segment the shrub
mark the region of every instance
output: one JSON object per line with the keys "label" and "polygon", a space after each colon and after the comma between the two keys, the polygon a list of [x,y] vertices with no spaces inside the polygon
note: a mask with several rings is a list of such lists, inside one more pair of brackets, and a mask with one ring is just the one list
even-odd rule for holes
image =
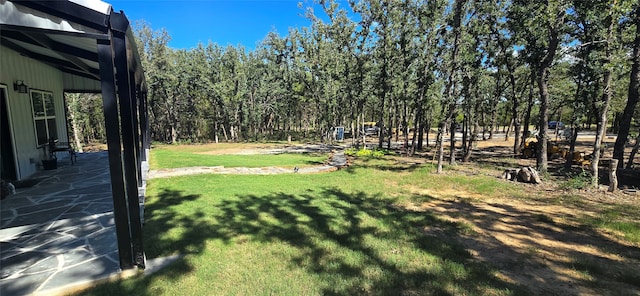
{"label": "shrub", "polygon": [[376,148],[372,150],[373,149],[361,148],[363,149],[349,148],[345,150],[345,154],[350,156],[354,156],[360,158],[368,158],[366,159],[375,158],[381,158],[385,155],[388,155],[392,153],[388,151],[389,150]]}
{"label": "shrub", "polygon": [[569,175],[569,179],[560,186],[564,189],[583,189],[589,187],[591,184],[591,177],[592,177],[590,172],[583,169],[580,173],[576,174],[571,174]]}

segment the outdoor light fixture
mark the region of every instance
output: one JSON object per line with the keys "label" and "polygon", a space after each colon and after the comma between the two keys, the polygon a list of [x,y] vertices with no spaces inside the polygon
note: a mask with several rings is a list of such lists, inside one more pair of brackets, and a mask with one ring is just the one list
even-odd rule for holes
{"label": "outdoor light fixture", "polygon": [[18,92],[19,93],[27,93],[28,89],[28,86],[24,84],[25,83],[21,80],[16,80],[14,83],[14,90]]}

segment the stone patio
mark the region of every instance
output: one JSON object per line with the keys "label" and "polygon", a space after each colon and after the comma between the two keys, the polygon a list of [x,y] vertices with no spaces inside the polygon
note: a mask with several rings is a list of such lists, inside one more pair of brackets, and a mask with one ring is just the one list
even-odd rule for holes
{"label": "stone patio", "polygon": [[120,275],[121,271],[119,265],[108,162],[107,152],[79,153],[76,164],[72,165],[68,158],[58,159],[58,168],[54,170],[40,171],[23,188],[19,184],[15,194],[0,202],[0,295],[51,295],[75,286],[91,283],[98,280]]}

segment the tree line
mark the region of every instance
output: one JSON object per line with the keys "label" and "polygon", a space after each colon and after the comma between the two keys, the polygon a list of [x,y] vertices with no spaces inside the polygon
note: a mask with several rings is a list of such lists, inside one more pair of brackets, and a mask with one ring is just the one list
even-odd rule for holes
{"label": "tree line", "polygon": [[[549,120],[562,121],[574,128],[573,143],[578,129],[594,126],[596,131],[593,154],[595,176],[603,138],[607,130],[619,133],[613,152],[622,167],[629,158],[624,153],[624,145],[639,132],[638,87],[639,83],[640,9],[637,0],[512,0],[508,1],[482,0],[377,0],[336,2],[321,0],[306,8],[305,13],[312,25],[290,29],[285,36],[272,31],[252,50],[239,46],[222,46],[212,42],[189,49],[173,49],[167,45],[171,38],[165,29],[154,30],[144,22],[137,25],[135,32],[147,80],[152,139],[165,142],[255,141],[265,139],[329,140],[333,127],[344,126],[355,146],[364,143],[364,123],[375,121],[380,128],[377,146],[385,147],[401,141],[410,155],[435,139],[439,172],[444,161],[469,160],[476,140],[493,138],[499,126],[505,128],[505,140],[513,141],[513,153],[518,154],[527,136],[537,131],[537,169],[547,171],[547,137]],[[446,130],[462,130],[462,152],[444,149],[443,136]]]}

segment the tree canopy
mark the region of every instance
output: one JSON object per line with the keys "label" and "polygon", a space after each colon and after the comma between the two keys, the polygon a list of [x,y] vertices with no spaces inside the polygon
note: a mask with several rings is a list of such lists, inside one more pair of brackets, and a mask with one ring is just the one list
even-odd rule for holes
{"label": "tree canopy", "polygon": [[[442,134],[461,126],[463,154],[459,155],[451,148],[448,157],[450,162],[467,160],[478,137],[492,138],[499,125],[506,128],[506,141],[513,134],[514,153],[518,153],[527,134],[538,131],[539,151],[546,151],[547,121],[565,121],[570,127],[581,128],[595,125],[600,136],[607,131],[622,131],[623,144],[639,130],[638,95],[638,2],[626,0],[555,0],[551,1],[421,0],[348,0],[345,7],[333,0],[321,0],[306,9],[310,27],[290,28],[286,35],[270,32],[255,49],[249,50],[241,46],[223,46],[210,42],[187,50],[168,48],[169,34],[163,29],[155,30],[143,21],[136,26],[136,35],[149,87],[149,104],[152,139],[165,142],[251,141],[266,139],[283,140],[289,138],[329,141],[333,127],[344,126],[356,146],[363,142],[365,122],[376,122],[379,128],[378,146],[383,147],[401,141],[410,153],[422,148],[431,131],[437,129],[440,164],[444,158]],[[546,171],[546,153],[537,153],[539,170]],[[601,143],[596,140],[594,154]],[[619,150],[616,157],[625,158]]]}

